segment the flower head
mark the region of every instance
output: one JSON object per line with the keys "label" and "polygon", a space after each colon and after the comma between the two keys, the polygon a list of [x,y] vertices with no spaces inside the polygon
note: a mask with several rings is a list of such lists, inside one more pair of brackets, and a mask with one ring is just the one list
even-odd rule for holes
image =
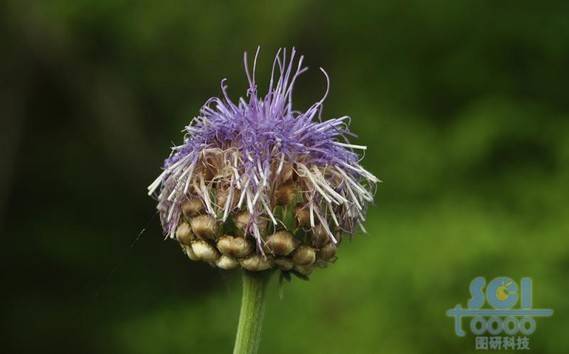
{"label": "flower head", "polygon": [[[343,234],[353,234],[358,226],[363,227],[367,205],[372,202],[376,184],[379,180],[359,164],[360,157],[354,150],[366,150],[363,146],[349,144],[348,116],[321,121],[320,116],[326,95],[303,112],[294,110],[292,104],[292,90],[297,79],[305,70],[302,55],[297,60],[294,48],[288,58],[286,50],[279,50],[274,60],[268,90],[264,96],[259,96],[255,75],[258,50],[250,70],[246,52],[244,56],[245,70],[249,85],[246,96],[235,102],[228,97],[225,79],[221,83],[222,97],[213,97],[206,101],[199,113],[184,130],[185,135],[183,144],[172,148],[172,154],[165,160],[162,173],[149,187],[149,194],[157,194],[159,212],[164,232],[167,236],[177,239],[190,259],[206,261],[225,270],[240,266],[251,271],[273,268],[307,274],[317,265],[325,265],[335,260],[336,249]],[[328,75],[321,69],[329,84]]]}

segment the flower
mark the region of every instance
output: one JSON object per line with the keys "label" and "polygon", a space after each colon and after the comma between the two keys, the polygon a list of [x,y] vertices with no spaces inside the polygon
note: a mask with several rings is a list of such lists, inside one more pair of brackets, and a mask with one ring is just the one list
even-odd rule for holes
{"label": "flower", "polygon": [[240,266],[249,270],[262,270],[273,268],[307,274],[317,265],[324,266],[335,260],[336,249],[344,234],[352,235],[358,226],[363,227],[367,207],[372,201],[378,179],[360,165],[360,156],[355,150],[366,150],[364,146],[350,144],[347,138],[354,135],[348,130],[349,116],[321,121],[320,117],[329,86],[329,76],[321,69],[327,81],[327,88],[323,98],[303,112],[294,110],[292,104],[293,87],[298,77],[308,69],[302,65],[304,56],[297,58],[293,48],[288,59],[286,49],[278,51],[274,60],[268,90],[264,96],[259,96],[255,76],[258,48],[251,70],[245,53],[244,64],[249,86],[246,97],[234,102],[228,97],[226,79],[221,81],[222,97],[213,97],[206,101],[199,113],[186,127],[183,144],[173,147],[170,156],[165,160],[162,174],[148,187],[150,195],[157,195],[159,213],[165,236],[177,239],[190,259],[206,261],[223,269],[230,269]]}

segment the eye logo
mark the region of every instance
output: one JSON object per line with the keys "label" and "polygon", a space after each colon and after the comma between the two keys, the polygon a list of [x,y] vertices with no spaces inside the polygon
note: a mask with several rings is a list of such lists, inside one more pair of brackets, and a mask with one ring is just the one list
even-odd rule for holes
{"label": "eye logo", "polygon": [[510,283],[511,285],[511,282],[510,282],[506,285],[504,285],[504,284],[498,287],[496,291],[496,296],[500,301],[504,301],[507,300],[508,296],[509,296],[507,288]]}
{"label": "eye logo", "polygon": [[[549,317],[553,315],[553,309],[533,309],[532,279],[527,277],[521,278],[519,283],[508,277],[497,277],[487,283],[485,277],[477,277],[471,281],[469,286],[470,298],[465,309],[459,304],[446,312],[447,316],[454,318],[454,329],[457,336],[464,337],[466,333],[462,325],[463,318],[471,317],[469,328],[475,337],[476,350],[529,349],[529,336],[535,332],[537,325],[535,318],[540,317]],[[487,334],[492,337],[483,336]]]}

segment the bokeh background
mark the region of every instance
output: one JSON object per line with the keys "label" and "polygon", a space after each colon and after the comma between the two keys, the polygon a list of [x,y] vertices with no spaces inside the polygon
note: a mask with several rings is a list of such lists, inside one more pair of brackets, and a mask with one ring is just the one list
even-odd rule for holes
{"label": "bokeh background", "polygon": [[238,272],[223,272],[186,260],[175,243],[164,241],[146,186],[156,177],[171,145],[182,142],[181,130],[208,97],[220,94],[219,81],[227,76],[233,98],[244,94],[243,51],[262,46],[258,76],[263,85],[277,47],[297,47],[311,68],[296,85],[295,105],[301,110],[323,95],[325,82],[317,67],[325,67],[333,82],[323,117],[351,115],[357,144],[369,145],[364,165],[383,180],[367,223],[369,233],[344,244],[334,267],[314,273],[309,283],[299,280],[280,288],[276,281],[271,285],[261,353],[474,353],[474,338],[457,338],[445,310],[468,301],[468,282],[476,276],[534,277],[534,306],[554,308],[554,317],[539,320],[530,344],[535,353],[569,352],[569,238],[569,99],[566,86],[569,81],[569,3],[565,1],[314,1],[182,1],[70,0],[30,1],[6,0],[0,6],[0,229],[2,234],[1,353],[230,353],[239,309],[240,287]]}

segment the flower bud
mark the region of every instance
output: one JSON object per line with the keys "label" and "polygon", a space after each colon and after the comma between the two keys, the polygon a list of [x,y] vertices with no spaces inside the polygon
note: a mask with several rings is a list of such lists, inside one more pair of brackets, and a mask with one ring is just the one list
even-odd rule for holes
{"label": "flower bud", "polygon": [[331,260],[335,257],[337,248],[333,243],[328,243],[319,250],[318,255],[319,259],[321,259],[327,261]]}
{"label": "flower bud", "polygon": [[239,213],[234,217],[234,222],[236,227],[240,230],[244,230],[247,226],[249,222],[250,218],[250,214],[248,211],[244,211]]}
{"label": "flower bud", "polygon": [[193,261],[197,261],[200,260],[193,251],[191,246],[189,245],[182,245],[182,249],[184,253],[189,259]]}
{"label": "flower bud", "polygon": [[228,270],[236,268],[239,264],[239,262],[234,258],[224,255],[222,255],[217,261],[216,263],[217,267],[222,268],[220,269]]}
{"label": "flower bud", "polygon": [[289,182],[281,185],[276,189],[275,194],[275,201],[276,205],[289,205],[294,199],[296,191],[295,185],[294,184]]}
{"label": "flower bud", "polygon": [[198,215],[202,213],[204,209],[204,208],[203,204],[201,200],[197,198],[191,198],[189,199],[183,203],[181,207],[183,215],[189,220],[190,218]]}
{"label": "flower bud", "polygon": [[[216,203],[218,207],[218,208],[223,210],[225,208],[227,201],[228,196],[229,198],[229,191],[226,189],[217,188],[216,199]],[[237,201],[233,200],[232,204],[235,204],[236,202]]]}
{"label": "flower bud", "polygon": [[201,240],[197,240],[192,242],[192,249],[197,258],[203,261],[212,262],[216,261],[219,257],[219,253],[215,248],[205,241]]}
{"label": "flower bud", "polygon": [[328,243],[330,240],[329,236],[325,229],[323,225],[319,224],[312,228],[312,244],[316,247],[320,247]]}
{"label": "flower bud", "polygon": [[262,271],[271,268],[271,261],[267,258],[256,254],[241,260],[240,263],[243,268],[250,271]]}
{"label": "flower bud", "polygon": [[[234,221],[236,228],[241,232],[237,233],[242,236],[246,235],[245,234],[245,230],[249,223],[251,216],[248,211],[241,211],[234,217]],[[266,220],[258,219],[257,222],[257,226],[261,234],[264,234],[266,231],[268,226]]]}
{"label": "flower bud", "polygon": [[239,258],[244,257],[250,254],[253,250],[252,246],[248,241],[241,237],[235,237],[228,235],[223,235],[217,243],[217,247],[222,254],[230,256]]}
{"label": "flower bud", "polygon": [[217,226],[215,218],[209,215],[202,215],[195,217],[190,220],[191,227],[194,234],[203,239],[207,238],[211,239],[215,238],[215,235],[217,231]]}
{"label": "flower bud", "polygon": [[279,231],[272,235],[267,238],[266,245],[270,251],[279,256],[285,256],[289,254],[294,250],[295,246],[295,241],[294,237],[290,232],[284,231]]}
{"label": "flower bud", "polygon": [[191,240],[195,239],[194,238],[189,224],[185,222],[182,222],[178,227],[176,231],[176,237],[178,241],[182,244],[186,245],[190,245]]}
{"label": "flower bud", "polygon": [[278,258],[274,259],[274,263],[280,270],[287,271],[291,270],[293,268],[294,264],[291,259],[282,257],[284,258]]}
{"label": "flower bud", "polygon": [[301,245],[301,246],[297,248],[292,257],[293,262],[297,265],[309,265],[314,263],[316,258],[315,250],[311,247],[305,245]]}
{"label": "flower bud", "polygon": [[310,275],[314,269],[314,266],[312,265],[296,265],[294,268],[295,271],[306,276]]}
{"label": "flower bud", "polygon": [[297,224],[297,226],[301,227],[309,225],[310,221],[310,213],[308,208],[307,207],[303,207],[300,205],[295,208],[295,217]]}

